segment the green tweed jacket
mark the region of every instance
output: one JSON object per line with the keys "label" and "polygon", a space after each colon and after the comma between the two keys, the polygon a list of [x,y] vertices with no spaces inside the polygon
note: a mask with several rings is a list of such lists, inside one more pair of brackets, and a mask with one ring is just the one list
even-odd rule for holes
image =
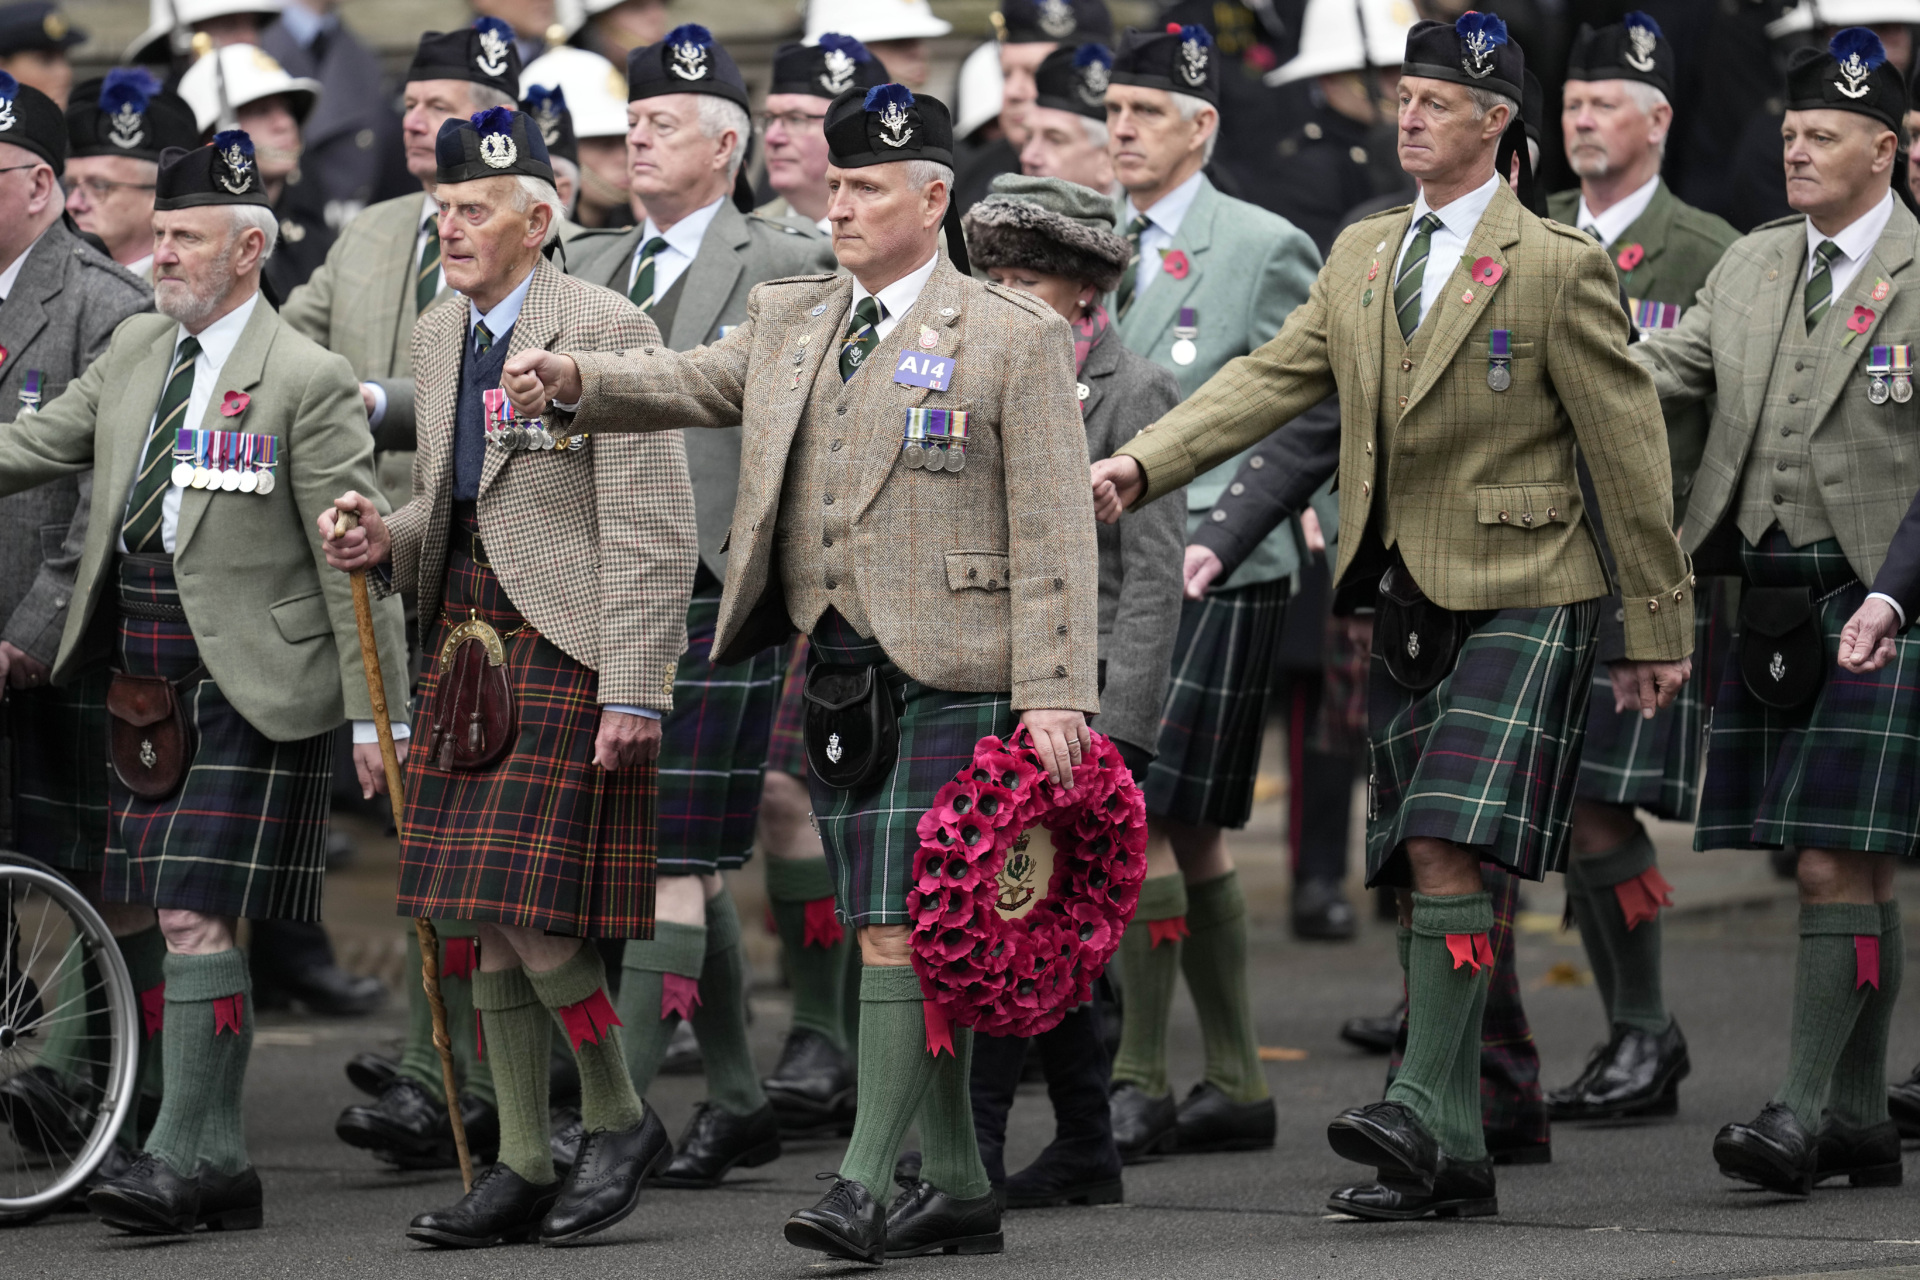
{"label": "green tweed jacket", "polygon": [[[373,451],[356,381],[344,360],[301,337],[263,301],[257,303],[222,371],[199,427],[272,434],[279,439],[278,483],[269,496],[188,488],[181,499],[174,560],[180,596],[205,664],[222,691],[248,722],[273,741],[295,741],[332,729],[346,719],[372,718],[348,576],[328,568],[313,518],[348,488],[375,495]],[[90,622],[111,603],[122,517],[166,378],[180,326],[166,316],[146,314],[122,322],[104,353],[59,397],[35,415],[0,426],[0,492],[13,492],[93,468],[95,501],[53,679],[65,681],[87,655]],[[406,650],[400,601],[375,601],[375,621],[389,703],[396,723],[406,720]],[[234,391],[251,398],[238,416],[223,415],[223,400]]]}
{"label": "green tweed jacket", "polygon": [[[1413,370],[1403,404],[1382,405],[1389,359],[1404,356],[1386,281],[1412,212],[1405,206],[1362,221],[1341,234],[1305,303],[1271,343],[1229,364],[1195,395],[1118,452],[1136,457],[1146,472],[1150,501],[1233,455],[1336,392],[1341,406],[1339,557],[1335,582],[1345,580],[1372,517],[1375,493],[1391,469],[1391,500],[1399,549],[1416,582],[1438,605],[1457,610],[1550,606],[1605,596],[1611,587],[1584,513],[1573,458],[1576,443],[1589,464],[1620,568],[1628,658],[1677,660],[1691,652],[1693,599],[1688,563],[1674,539],[1663,421],[1650,381],[1629,356],[1613,267],[1587,236],[1530,214],[1502,184],[1428,317],[1427,357]],[[1488,385],[1489,332],[1507,328],[1512,338],[1511,389],[1495,393]],[[1391,451],[1378,442],[1382,412],[1397,414]],[[1481,257],[1499,272],[1492,283],[1470,278]]]}
{"label": "green tweed jacket", "polygon": [[[1680,316],[1692,304],[1714,266],[1740,234],[1722,218],[1681,202],[1661,178],[1646,209],[1617,239],[1609,251],[1629,303],[1658,302],[1680,308]],[[1683,525],[1698,463],[1705,447],[1710,416],[1708,403],[1677,405],[1667,413],[1667,438],[1674,496],[1676,526]],[[1575,225],[1580,195],[1578,188],[1549,196],[1549,215],[1567,225]]]}
{"label": "green tweed jacket", "polygon": [[[1663,405],[1687,404],[1718,393],[1683,535],[1684,546],[1717,572],[1737,572],[1724,552],[1739,505],[1741,483],[1784,325],[1799,322],[1804,294],[1807,220],[1798,215],[1759,227],[1729,249],[1678,326],[1634,346],[1633,357],[1652,373]],[[1842,316],[1864,307],[1871,317],[1864,331],[1830,353],[1816,382],[1814,465],[1830,523],[1855,572],[1863,582],[1872,582],[1902,517],[1920,485],[1920,399],[1875,405],[1868,399],[1865,367],[1873,344],[1906,341],[1920,333],[1920,270],[1914,263],[1920,244],[1920,224],[1896,199],[1890,221],[1859,273],[1831,307]]]}

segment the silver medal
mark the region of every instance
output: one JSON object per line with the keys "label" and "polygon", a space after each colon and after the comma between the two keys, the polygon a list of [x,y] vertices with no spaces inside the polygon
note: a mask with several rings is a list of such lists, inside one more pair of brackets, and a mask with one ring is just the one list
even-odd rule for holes
{"label": "silver medal", "polygon": [[259,495],[264,496],[272,493],[275,486],[274,473],[270,470],[263,470],[258,473],[258,478],[255,492]]}
{"label": "silver medal", "polygon": [[1881,405],[1887,402],[1891,394],[1887,381],[1879,377],[1875,377],[1870,380],[1867,394],[1870,402],[1876,405]]}
{"label": "silver medal", "polygon": [[240,480],[240,472],[236,469],[225,469],[219,473],[219,489],[228,492],[233,492],[239,490]]}
{"label": "silver medal", "polygon": [[1908,377],[1897,375],[1892,379],[1891,388],[1891,397],[1896,403],[1903,404],[1907,403],[1911,400],[1913,393],[1911,381]]}
{"label": "silver medal", "polygon": [[957,445],[949,448],[943,469],[950,473],[958,473],[965,469],[966,461],[964,447]]}
{"label": "silver medal", "polygon": [[924,466],[927,470],[935,472],[942,470],[945,466],[946,458],[945,450],[938,446],[930,446],[926,448]]}
{"label": "silver medal", "polygon": [[194,467],[188,462],[179,462],[173,468],[171,474],[171,483],[176,487],[187,487],[191,484],[194,473]]}
{"label": "silver medal", "polygon": [[903,456],[906,466],[915,469],[922,467],[925,461],[925,449],[916,442],[905,446],[903,450]]}
{"label": "silver medal", "polygon": [[258,472],[252,471],[246,471],[241,473],[237,489],[244,494],[252,494],[256,492],[258,484]]}
{"label": "silver medal", "polygon": [[1496,392],[1503,392],[1509,389],[1512,381],[1510,369],[1505,363],[1492,363],[1489,368],[1487,379],[1490,389]]}
{"label": "silver medal", "polygon": [[1191,339],[1185,338],[1179,338],[1172,345],[1170,353],[1171,359],[1178,365],[1185,366],[1193,364],[1197,358],[1197,347]]}
{"label": "silver medal", "polygon": [[195,466],[191,477],[190,484],[193,489],[206,489],[213,477],[213,473],[203,466]]}

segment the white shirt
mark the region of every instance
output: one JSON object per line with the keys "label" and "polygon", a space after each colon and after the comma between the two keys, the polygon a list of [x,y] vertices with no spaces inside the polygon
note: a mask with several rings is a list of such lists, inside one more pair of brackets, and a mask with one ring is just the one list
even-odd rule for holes
{"label": "white shirt", "polygon": [[630,263],[628,290],[630,294],[638,271],[643,251],[648,242],[657,237],[666,240],[666,247],[657,253],[654,260],[654,299],[662,298],[690,265],[698,253],[705,234],[725,197],[724,196],[709,205],[693,212],[664,232],[659,230],[651,217],[646,220]]}
{"label": "white shirt", "polygon": [[4,301],[9,296],[28,257],[38,242],[40,237],[36,237],[35,241],[16,257],[0,274],[0,301]]}
{"label": "white shirt", "polygon": [[1806,261],[1809,274],[1815,259],[1815,251],[1826,239],[1831,239],[1841,251],[1831,264],[1832,286],[1830,297],[1837,300],[1855,279],[1891,219],[1894,206],[1894,197],[1890,189],[1878,204],[1866,214],[1831,237],[1823,236],[1809,221],[1807,225],[1807,246]]}
{"label": "white shirt", "polygon": [[1602,246],[1609,247],[1643,214],[1657,192],[1660,179],[1656,176],[1602,213],[1596,214],[1591,211],[1583,194],[1578,203],[1576,226],[1581,230],[1592,229],[1599,232]]}
{"label": "white shirt", "polygon": [[1203,174],[1197,172],[1165,195],[1148,210],[1139,210],[1129,195],[1124,206],[1124,218],[1119,231],[1124,236],[1135,219],[1144,212],[1150,223],[1140,234],[1140,255],[1133,290],[1136,298],[1145,292],[1162,268],[1162,255],[1171,245],[1185,216],[1198,194]]}
{"label": "white shirt", "polygon": [[852,304],[855,309],[866,297],[877,297],[882,309],[881,320],[875,328],[876,341],[883,340],[895,329],[900,318],[914,305],[938,263],[938,250],[923,266],[912,273],[882,288],[877,295],[869,292],[856,278]]}
{"label": "white shirt", "polygon": [[[1428,258],[1423,269],[1418,326],[1441,295],[1460,260],[1472,235],[1503,181],[1496,173],[1482,186],[1459,197],[1441,209],[1430,208],[1424,190],[1416,201],[1410,222],[1389,280],[1398,281],[1401,261],[1414,238],[1420,219],[1430,212],[1438,215],[1442,224],[1431,234]],[[1392,283],[1388,287],[1388,306],[1392,305]]]}
{"label": "white shirt", "polygon": [[154,262],[154,254],[150,253],[144,257],[125,266],[128,271],[146,281],[151,282]]}

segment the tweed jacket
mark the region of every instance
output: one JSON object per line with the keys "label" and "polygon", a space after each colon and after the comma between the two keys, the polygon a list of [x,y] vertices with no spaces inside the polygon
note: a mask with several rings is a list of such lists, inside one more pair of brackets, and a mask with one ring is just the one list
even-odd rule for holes
{"label": "tweed jacket", "polygon": [[[582,450],[512,451],[488,445],[479,491],[478,522],[487,557],[512,602],[547,640],[598,675],[600,703],[670,710],[675,669],[686,644],[686,613],[696,560],[692,496],[679,432],[593,437]],[[450,524],[455,422],[462,355],[468,336],[469,301],[459,295],[430,309],[415,327],[413,365],[419,372],[419,449],[415,456],[412,499],[390,517],[392,589],[417,593],[423,634],[440,613]],[[659,331],[631,302],[564,276],[543,258],[510,335],[508,356],[533,348],[579,354],[656,343]]]}
{"label": "tweed jacket", "polygon": [[[834,270],[837,265],[828,242],[814,230],[739,213],[730,200],[722,201],[704,236],[698,253],[677,284],[681,296],[662,338],[669,350],[688,350],[715,341],[746,317],[748,296],[759,283],[785,277]],[[741,455],[741,435],[737,429],[695,432],[686,437],[687,462],[694,488],[701,558],[716,578],[725,578],[724,544],[733,519]],[[589,232],[576,237],[567,247],[568,273],[626,296],[632,261],[645,225]]]}
{"label": "tweed jacket", "polygon": [[[52,224],[32,246],[0,314],[0,415],[18,417],[27,374],[39,372],[41,406],[48,405],[104,350],[121,320],[152,308],[151,288],[88,243],[64,216]],[[51,667],[58,653],[86,534],[86,504],[91,485],[90,473],[83,470],[0,500],[0,637]]]}
{"label": "tweed jacket", "polygon": [[[854,581],[876,637],[891,659],[917,682],[949,691],[1011,691],[1013,708],[1097,710],[1097,549],[1085,467],[1087,442],[1075,399],[1070,329],[1038,299],[961,276],[944,256],[915,303],[868,358],[862,377],[898,367],[902,352],[919,349],[922,328],[936,340],[932,352],[955,359],[952,384],[944,393],[890,382],[864,387],[865,414],[844,420],[858,479],[849,501]],[[584,394],[570,431],[744,427],[744,454],[714,652],[735,661],[792,632],[782,579],[820,574],[820,549],[797,543],[777,545],[781,503],[813,499],[784,492],[789,456],[804,410],[834,402],[839,340],[852,308],[853,279],[821,275],[767,283],[752,290],[745,320],[719,342],[686,353],[651,347],[621,355],[577,355]],[[905,411],[912,407],[953,407],[970,411],[965,471],[935,475],[907,468],[900,457]]]}
{"label": "tweed jacket", "polygon": [[[1162,263],[1175,262],[1174,254],[1184,255],[1185,276],[1162,269],[1116,323],[1125,345],[1175,375],[1183,399],[1193,394],[1229,360],[1255,350],[1277,334],[1289,313],[1306,300],[1322,258],[1309,236],[1279,215],[1223,194],[1204,176]],[[1260,542],[1243,567],[1219,583],[1223,587],[1239,587],[1291,575],[1299,568],[1298,550],[1290,532],[1282,529]],[[1226,491],[1239,459],[1235,457],[1197,477],[1187,488],[1190,538]],[[1176,364],[1171,354],[1182,307],[1195,309],[1197,357],[1188,365]],[[1116,202],[1117,225],[1126,226],[1125,199]]]}
{"label": "tweed jacket", "polygon": [[[1437,604],[1456,611],[1546,606],[1599,598],[1611,590],[1594,538],[1584,522],[1574,456],[1577,442],[1607,513],[1626,604],[1626,656],[1642,660],[1678,660],[1691,652],[1693,599],[1689,567],[1672,533],[1670,486],[1660,407],[1645,372],[1627,355],[1628,326],[1608,258],[1585,235],[1530,214],[1502,183],[1422,326],[1427,345],[1422,363],[1411,367],[1393,315],[1387,280],[1412,214],[1407,206],[1362,221],[1341,235],[1309,298],[1271,343],[1227,366],[1200,392],[1120,451],[1141,462],[1152,500],[1288,422],[1336,391],[1341,405],[1339,553],[1334,582],[1343,586],[1374,514],[1375,489],[1388,478],[1399,549],[1416,583]],[[1512,337],[1511,389],[1497,393],[1488,386],[1489,333],[1498,327]],[[1408,377],[1404,402],[1382,402],[1390,378]],[[1390,440],[1379,441],[1383,416],[1391,422]],[[1482,280],[1471,278],[1475,262],[1485,258]]]}
{"label": "tweed jacket", "polygon": [[[1152,752],[1156,741],[1182,608],[1185,513],[1176,499],[1125,514],[1117,525],[1097,524],[1100,713],[1092,726],[1109,736]],[[1127,349],[1115,329],[1109,326],[1091,348],[1078,376],[1088,394],[1082,405],[1090,461],[1101,460],[1179,403],[1179,386],[1170,373]]]}
{"label": "tweed jacket", "polygon": [[[1730,247],[1679,325],[1634,346],[1634,358],[1652,373],[1663,405],[1687,404],[1718,393],[1682,540],[1706,568],[1738,573],[1730,558],[1742,480],[1784,326],[1799,317],[1804,292],[1808,221],[1799,215],[1760,227]],[[1872,318],[1848,346],[1831,352],[1819,374],[1813,408],[1813,465],[1831,525],[1852,567],[1863,582],[1873,581],[1896,528],[1920,485],[1920,453],[1912,444],[1920,428],[1920,401],[1870,403],[1864,369],[1873,345],[1920,337],[1920,271],[1914,267],[1920,224],[1896,199],[1889,224],[1849,287],[1831,305],[1839,316],[1863,307]]]}
{"label": "tweed jacket", "polygon": [[[356,381],[344,360],[299,336],[262,300],[256,304],[222,370],[199,427],[275,435],[280,455],[276,486],[268,496],[187,488],[181,501],[173,563],[181,600],[210,676],[244,718],[272,741],[297,741],[371,715],[348,577],[328,567],[313,517],[349,488],[374,494],[373,456]],[[0,492],[13,492],[93,468],[96,518],[90,520],[53,678],[62,682],[95,655],[91,621],[114,616],[115,562],[123,514],[169,369],[179,326],[164,315],[138,315],[119,325],[106,352],[42,412],[0,427]],[[406,649],[399,601],[376,604],[376,631],[394,718],[405,721]],[[238,391],[251,399],[237,416],[222,413],[224,397]]]}

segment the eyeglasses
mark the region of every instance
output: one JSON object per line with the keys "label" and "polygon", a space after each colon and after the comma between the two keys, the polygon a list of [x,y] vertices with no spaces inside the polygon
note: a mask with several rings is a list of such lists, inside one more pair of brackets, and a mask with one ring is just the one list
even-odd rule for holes
{"label": "eyeglasses", "polygon": [[111,196],[114,191],[122,188],[146,191],[156,190],[156,183],[141,184],[113,181],[95,177],[77,179],[75,185],[82,187],[94,200],[104,200]]}
{"label": "eyeglasses", "polygon": [[798,130],[809,124],[817,124],[825,119],[825,113],[813,114],[795,111],[776,113],[761,112],[756,118],[762,133],[773,124],[778,123],[790,130]]}
{"label": "eyeglasses", "polygon": [[36,161],[36,162],[0,168],[0,174],[8,173],[17,171],[30,170],[40,167],[44,162]]}

